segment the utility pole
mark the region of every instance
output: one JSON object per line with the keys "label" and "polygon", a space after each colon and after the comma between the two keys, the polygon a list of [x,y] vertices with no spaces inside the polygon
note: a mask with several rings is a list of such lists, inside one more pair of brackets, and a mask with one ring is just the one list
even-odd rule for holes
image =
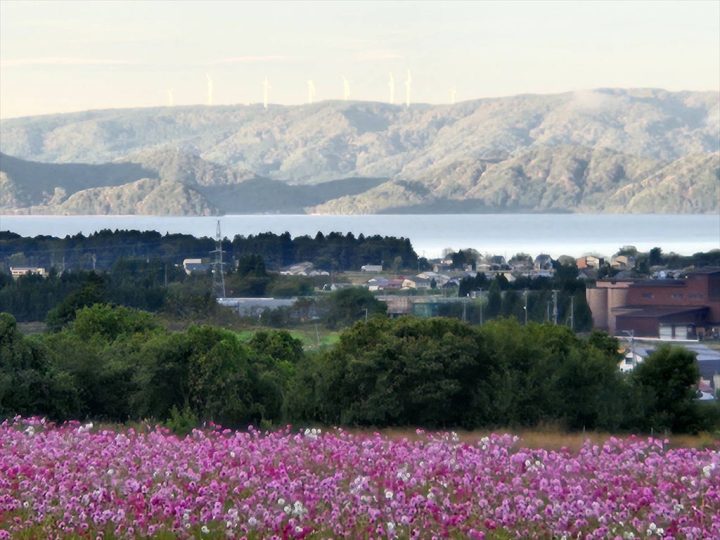
{"label": "utility pole", "polygon": [[225,298],[226,294],[224,278],[224,269],[222,243],[222,236],[221,232],[220,221],[217,221],[216,238],[216,249],[209,253],[214,254],[215,258],[213,265],[213,290],[216,298]]}
{"label": "utility pole", "polygon": [[92,257],[92,268],[94,272],[96,269],[96,265],[97,257],[95,253],[93,253],[91,259]]}
{"label": "utility pole", "polygon": [[526,327],[528,323],[528,289],[524,289],[524,323]]}
{"label": "utility pole", "polygon": [[463,298],[462,305],[463,303],[463,319],[462,317],[463,322],[466,322],[467,320],[466,312],[467,302],[466,298]]}
{"label": "utility pole", "polygon": [[553,295],[553,324],[557,326],[558,316],[558,310],[557,299],[558,290],[554,290],[552,291]]}
{"label": "utility pole", "polygon": [[632,330],[623,330],[623,333],[627,334],[630,339],[631,356],[633,369],[634,368],[636,367],[635,353],[634,340],[634,329]]}

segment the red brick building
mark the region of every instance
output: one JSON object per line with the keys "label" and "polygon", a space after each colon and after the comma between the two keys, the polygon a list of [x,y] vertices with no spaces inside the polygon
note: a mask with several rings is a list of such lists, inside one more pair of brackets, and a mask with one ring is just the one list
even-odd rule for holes
{"label": "red brick building", "polygon": [[588,288],[586,292],[587,300],[592,313],[594,326],[615,335],[632,332],[637,336],[673,339],[691,339],[712,333],[714,329],[720,329],[720,268],[709,268],[690,272],[686,279],[672,280],[599,280],[594,288]]}

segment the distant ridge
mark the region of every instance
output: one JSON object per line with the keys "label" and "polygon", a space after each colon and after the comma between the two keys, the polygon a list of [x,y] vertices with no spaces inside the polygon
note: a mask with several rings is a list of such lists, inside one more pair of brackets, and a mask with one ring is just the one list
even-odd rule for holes
{"label": "distant ridge", "polygon": [[655,89],[601,89],[583,92],[482,99],[450,105],[414,105],[409,108],[377,102],[328,101],[302,106],[193,106],[103,110],[2,120],[0,133],[0,212],[72,213],[83,211],[145,213],[229,213],[278,212],[361,213],[427,211],[717,212],[720,182],[720,96],[713,92],[671,92]]}

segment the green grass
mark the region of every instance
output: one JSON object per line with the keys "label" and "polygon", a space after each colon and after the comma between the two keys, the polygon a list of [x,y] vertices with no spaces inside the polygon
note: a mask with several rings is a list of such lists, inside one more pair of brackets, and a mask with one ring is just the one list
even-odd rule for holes
{"label": "green grass", "polygon": [[240,339],[244,341],[251,339],[254,334],[259,331],[265,331],[286,330],[293,338],[301,340],[305,350],[316,350],[336,344],[339,340],[340,332],[329,330],[320,324],[315,325],[311,324],[307,324],[289,329],[276,329],[269,327],[262,327],[258,326],[244,329],[236,332]]}

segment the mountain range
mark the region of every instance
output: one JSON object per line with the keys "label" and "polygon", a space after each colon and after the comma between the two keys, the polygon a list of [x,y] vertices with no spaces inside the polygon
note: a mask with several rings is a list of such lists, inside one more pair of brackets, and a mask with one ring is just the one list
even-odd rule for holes
{"label": "mountain range", "polygon": [[414,105],[408,107],[372,102],[324,102],[302,106],[198,106],[107,110],[2,120],[0,126],[0,213],[207,215],[229,213],[306,213],[575,212],[701,213],[718,212],[720,195],[720,97],[714,92],[671,92],[654,89],[600,89],[552,95],[529,95],[469,101],[453,105]]}

